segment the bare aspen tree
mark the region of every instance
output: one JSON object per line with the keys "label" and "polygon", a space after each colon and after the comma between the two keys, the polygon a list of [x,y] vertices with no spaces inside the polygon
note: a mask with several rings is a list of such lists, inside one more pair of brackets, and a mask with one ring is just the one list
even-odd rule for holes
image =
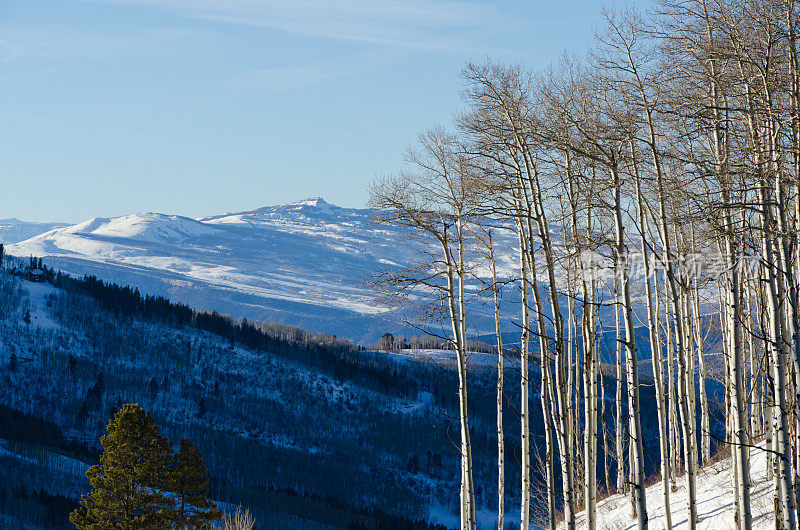
{"label": "bare aspen tree", "polygon": [[[476,237],[482,248],[483,258],[488,262],[491,278],[488,286],[492,293],[496,342],[495,346],[497,355],[496,404],[497,465],[497,482],[498,510],[497,514],[498,530],[503,530],[505,525],[505,439],[503,421],[504,375],[504,352],[501,322],[501,285],[498,280],[497,273],[497,263],[493,235],[493,228],[477,223],[475,231]],[[489,191],[482,187],[481,192]]]}
{"label": "bare aspen tree", "polygon": [[618,275],[615,274],[613,280],[615,327],[615,367],[616,373],[615,416],[615,445],[617,465],[616,486],[617,492],[624,491],[624,487],[627,481],[626,468],[625,463],[627,459],[625,455],[625,446],[623,435],[625,429],[624,425],[622,392],[624,379],[622,353],[623,347],[620,312],[621,308],[621,300]]}
{"label": "bare aspen tree", "polygon": [[[543,382],[542,399],[552,390],[553,396],[552,403],[555,414],[552,418],[555,426],[555,437],[559,450],[562,490],[566,524],[569,529],[575,525],[574,458],[572,431],[573,425],[570,398],[567,394],[567,371],[569,363],[566,348],[566,334],[560,307],[558,288],[555,277],[556,257],[552,242],[538,163],[536,128],[531,122],[535,110],[531,101],[532,87],[530,82],[519,69],[497,67],[489,64],[483,66],[469,65],[464,74],[472,88],[468,98],[480,105],[498,121],[495,126],[501,128],[508,142],[505,148],[512,151],[517,180],[512,186],[519,195],[518,203],[524,216],[524,234],[529,241],[520,241],[520,248],[526,250],[531,293],[534,303],[536,331],[540,338],[540,353],[542,360]],[[540,294],[537,274],[535,244],[540,244],[546,280],[548,311]],[[546,312],[551,316],[552,328],[547,325]],[[554,365],[551,378],[551,359]]]}
{"label": "bare aspen tree", "polygon": [[[459,126],[472,138],[474,154],[487,159],[486,163],[494,166],[498,177],[498,192],[505,195],[507,214],[516,229],[521,298],[520,375],[521,483],[520,525],[523,529],[530,525],[531,456],[529,403],[530,397],[530,305],[529,296],[531,287],[528,245],[530,240],[529,208],[520,185],[522,169],[516,144],[510,140],[504,115],[510,111],[505,108],[504,98],[500,95],[511,90],[509,80],[501,68],[490,65],[478,65],[468,64],[461,73],[466,82],[464,97],[472,107],[472,111],[460,119]],[[555,480],[553,474],[553,457],[551,421],[551,410],[547,391],[548,375],[543,364],[541,398],[545,436],[545,470],[547,489],[547,508],[550,527],[555,529]]]}
{"label": "bare aspen tree", "polygon": [[497,381],[496,385],[497,391],[496,399],[497,419],[498,483],[498,530],[502,530],[506,527],[504,521],[505,511],[505,440],[503,426],[503,397],[504,375],[504,356],[500,309],[500,289],[497,279],[496,262],[492,243],[491,230],[488,234],[489,261],[491,269],[495,324],[497,356]]}
{"label": "bare aspen tree", "polygon": [[[584,507],[586,514],[586,527],[591,530],[597,527],[597,489],[596,478],[597,456],[597,396],[598,374],[600,366],[600,353],[597,349],[596,332],[596,308],[597,292],[596,279],[593,273],[592,250],[590,244],[593,229],[591,200],[592,188],[591,182],[584,185],[588,193],[585,208],[585,237],[580,236],[578,223],[579,195],[571,155],[568,150],[564,152],[570,210],[572,250],[577,259],[581,281],[582,301],[582,336],[584,359],[583,382],[585,404],[584,405]],[[605,477],[608,482],[608,463],[605,423],[603,419],[603,439],[606,462]],[[589,258],[588,263],[583,254],[584,250]]]}
{"label": "bare aspen tree", "polygon": [[461,465],[460,514],[462,530],[475,530],[475,491],[472,468],[472,451],[469,428],[467,377],[466,304],[465,296],[467,237],[464,226],[475,212],[471,169],[455,138],[441,129],[433,129],[419,136],[419,148],[410,150],[407,157],[416,171],[405,172],[396,177],[376,181],[372,186],[370,203],[384,212],[383,221],[404,224],[437,243],[440,252],[431,255],[427,262],[396,274],[385,273],[376,279],[379,283],[394,291],[396,296],[403,296],[415,291],[427,292],[440,300],[446,305],[452,332],[451,342],[457,354],[460,435],[461,439]]}
{"label": "bare aspen tree", "polygon": [[606,188],[611,195],[610,215],[614,226],[615,271],[620,277],[622,311],[625,324],[625,346],[627,375],[629,424],[628,425],[629,441],[632,446],[633,488],[637,506],[637,521],[640,528],[647,528],[647,517],[644,482],[644,469],[639,406],[638,371],[629,280],[627,268],[627,246],[622,211],[622,185],[621,166],[624,162],[624,152],[630,133],[632,121],[625,108],[614,99],[618,96],[608,89],[609,83],[606,78],[599,82],[589,82],[589,76],[599,81],[605,74],[599,70],[578,78],[579,67],[570,66],[567,82],[571,98],[559,98],[555,88],[550,88],[545,97],[571,135],[562,135],[558,140],[577,156],[596,162],[607,174]]}
{"label": "bare aspen tree", "polygon": [[[647,238],[649,231],[649,225],[647,216],[645,212],[644,199],[638,168],[634,139],[630,141],[631,149],[631,161],[633,166],[636,189],[636,199],[641,245],[642,258],[644,267],[645,295],[648,319],[648,324],[654,382],[656,390],[656,403],[658,418],[659,441],[663,504],[665,516],[665,528],[671,528],[672,524],[669,481],[670,477],[668,449],[668,437],[663,375],[663,363],[659,332],[659,310],[654,307],[651,277],[653,273],[653,265],[651,261],[649,244]],[[656,304],[658,305],[658,296],[656,292]]]}

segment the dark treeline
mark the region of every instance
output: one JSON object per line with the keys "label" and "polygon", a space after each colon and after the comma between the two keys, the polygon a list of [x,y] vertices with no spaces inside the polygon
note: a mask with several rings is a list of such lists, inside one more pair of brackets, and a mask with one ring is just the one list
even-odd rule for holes
{"label": "dark treeline", "polygon": [[[369,349],[388,351],[396,351],[405,349],[418,350],[454,350],[452,342],[443,338],[431,335],[420,335],[412,336],[394,335],[387,332],[374,344],[370,345]],[[495,346],[481,340],[467,340],[467,347],[470,352],[493,353],[497,351]]]}
{"label": "dark treeline", "polygon": [[321,333],[313,334],[298,327],[276,323],[250,322],[243,318],[238,321],[225,314],[196,310],[179,302],[172,302],[164,296],[143,295],[138,288],[103,281],[94,276],[74,277],[49,267],[39,258],[31,258],[30,265],[43,271],[45,280],[58,288],[75,294],[88,296],[114,315],[141,319],[183,327],[192,327],[221,337],[232,343],[289,358],[328,373],[341,380],[346,380],[381,391],[391,388],[401,388],[403,395],[415,397],[420,390],[418,381],[405,375],[390,363],[355,355],[365,349],[348,340]]}
{"label": "dark treeline", "polygon": [[68,456],[85,461],[92,461],[97,459],[99,453],[96,447],[83,442],[69,439],[65,437],[60,427],[52,422],[34,415],[13,409],[0,403],[0,439],[26,444],[46,446]]}
{"label": "dark treeline", "polygon": [[18,516],[34,524],[47,528],[63,528],[68,514],[74,507],[76,503],[75,499],[58,494],[48,492],[43,489],[29,489],[23,485],[13,487],[0,487],[0,509],[6,514]]}

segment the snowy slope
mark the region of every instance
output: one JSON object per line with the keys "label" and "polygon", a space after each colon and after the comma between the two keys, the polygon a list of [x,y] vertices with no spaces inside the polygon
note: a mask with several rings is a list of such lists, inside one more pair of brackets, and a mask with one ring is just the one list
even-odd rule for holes
{"label": "snowy slope", "polygon": [[[699,529],[721,530],[734,528],[734,497],[731,469],[731,461],[729,458],[700,469],[697,478]],[[766,479],[766,452],[760,447],[751,449],[751,510],[754,529],[763,529],[774,528],[774,519],[772,509],[772,482]],[[622,495],[614,495],[598,503],[597,528],[611,530],[631,529],[636,527],[636,520],[630,517],[631,506],[629,497]],[[665,527],[663,495],[661,481],[647,488],[646,497],[651,528],[660,529]],[[670,500],[673,528],[687,528],[685,484],[681,476],[677,483],[678,491],[671,494]],[[585,514],[581,513],[578,517],[578,526],[583,524]]]}
{"label": "snowy slope", "polygon": [[62,228],[68,226],[66,223],[47,223],[27,222],[14,218],[0,219],[0,243],[7,245],[23,241],[54,229]]}
{"label": "snowy slope", "polygon": [[[420,243],[409,239],[406,229],[375,224],[375,210],[339,208],[318,198],[293,203],[197,219],[155,213],[137,214],[114,218],[94,218],[73,226],[59,228],[10,246],[7,252],[20,256],[44,256],[49,264],[72,274],[93,274],[105,280],[137,286],[144,292],[166,296],[201,309],[215,310],[238,317],[287,323],[363,341],[373,341],[386,331],[403,331],[402,318],[379,301],[366,282],[376,272],[409,264],[419,252]],[[487,314],[485,326],[491,325]]]}

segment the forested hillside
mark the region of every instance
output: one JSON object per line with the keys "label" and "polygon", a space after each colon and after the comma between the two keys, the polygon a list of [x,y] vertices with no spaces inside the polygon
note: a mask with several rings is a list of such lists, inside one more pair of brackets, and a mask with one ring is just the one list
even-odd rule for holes
{"label": "forested hillside", "polygon": [[[459,452],[452,446],[457,437],[457,382],[452,352],[430,357],[371,352],[330,336],[306,334],[298,328],[237,322],[221,315],[196,312],[185,306],[89,278],[74,279],[44,266],[47,283],[34,283],[4,271],[0,272],[3,302],[0,322],[3,371],[0,389],[0,459],[5,470],[0,495],[3,517],[39,527],[68,527],[65,517],[88,486],[82,474],[97,459],[99,437],[112,414],[124,403],[138,403],[153,413],[164,433],[173,442],[189,436],[203,452],[211,474],[211,497],[229,507],[240,503],[251,508],[261,528],[288,527],[300,522],[310,528],[409,528],[429,528],[428,523],[457,525]],[[476,491],[481,521],[490,525],[496,505],[494,487],[494,365],[476,362],[470,364],[474,450],[477,457],[475,472],[484,485]],[[514,414],[508,414],[507,472],[518,473],[519,438],[513,435]],[[519,488],[512,484],[505,490],[509,503],[519,502]],[[541,468],[533,472],[536,495],[542,495]],[[530,398],[535,419],[541,409],[536,391]],[[651,417],[655,414],[652,396],[646,396],[644,409]],[[518,365],[511,355],[507,363],[508,377],[513,377]],[[646,444],[654,450],[658,434],[650,428]],[[511,404],[520,398],[513,386],[506,394]],[[543,451],[542,434],[534,432],[534,446]],[[607,378],[608,396],[614,396],[614,380]],[[427,520],[418,527],[411,520]]]}

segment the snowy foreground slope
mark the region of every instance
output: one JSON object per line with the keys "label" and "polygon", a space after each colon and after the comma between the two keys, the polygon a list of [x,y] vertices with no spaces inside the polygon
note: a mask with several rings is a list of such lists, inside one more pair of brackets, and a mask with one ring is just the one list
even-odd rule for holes
{"label": "snowy foreground slope", "polygon": [[[699,524],[696,528],[719,530],[734,528],[734,496],[731,472],[731,459],[727,458],[701,469],[697,479]],[[760,447],[751,449],[751,510],[754,529],[763,529],[774,528],[774,519],[772,509],[772,482],[766,479],[766,454]],[[636,528],[636,520],[630,518],[631,506],[629,497],[624,495],[614,495],[598,503],[597,529],[616,530]],[[661,481],[647,488],[646,495],[649,517],[650,527],[656,529],[665,528],[663,493]],[[670,499],[673,528],[687,528],[685,482],[681,476],[677,481],[678,491],[671,494]],[[584,523],[584,514],[580,513],[578,517],[579,526]]]}
{"label": "snowy foreground slope", "polygon": [[[198,219],[156,213],[136,214],[113,218],[94,218],[72,226],[56,228],[8,247],[8,253],[20,256],[41,256],[51,266],[78,275],[91,274],[108,281],[136,286],[143,292],[166,296],[199,309],[212,310],[254,320],[281,322],[362,341],[372,341],[387,331],[402,332],[401,318],[379,300],[366,283],[375,272],[407,266],[420,254],[421,242],[410,240],[406,229],[375,224],[375,210],[341,208],[316,198],[293,203]],[[501,266],[514,267],[510,233]],[[490,327],[491,319],[487,313],[485,328]]]}

